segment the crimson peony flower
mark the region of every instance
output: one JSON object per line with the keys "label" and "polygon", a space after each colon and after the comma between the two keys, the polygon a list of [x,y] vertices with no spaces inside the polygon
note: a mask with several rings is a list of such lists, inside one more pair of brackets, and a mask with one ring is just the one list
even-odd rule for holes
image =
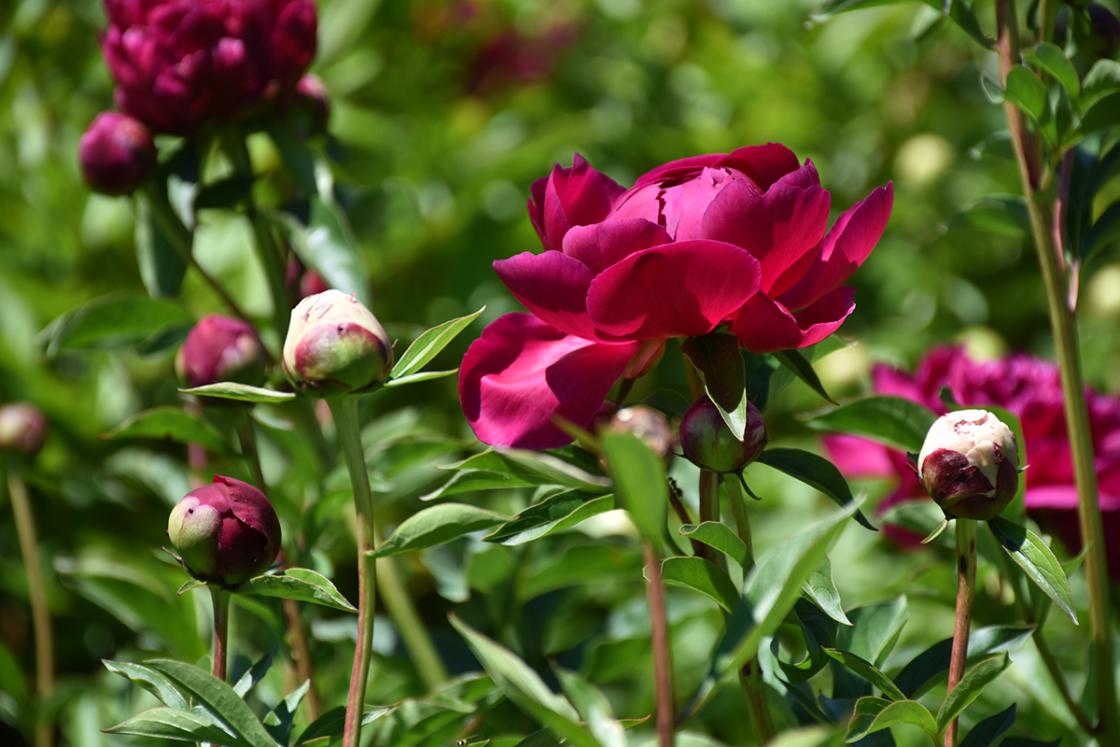
{"label": "crimson peony flower", "polygon": [[116,99],[119,107],[160,133],[189,134],[207,121],[224,119],[272,97],[289,96],[314,56],[316,47],[316,11],[312,0],[104,0],[109,25],[102,38],[102,52],[117,84]]}
{"label": "crimson peony flower", "polygon": [[228,588],[234,588],[267,569],[274,561],[280,551],[281,529],[276,513],[265,495],[254,486],[233,478],[216,475],[211,484],[192,490],[178,503],[169,516],[168,531],[169,538],[189,572],[200,580],[218,583]]}
{"label": "crimson peony flower", "polygon": [[143,123],[128,115],[116,112],[102,112],[96,116],[82,136],[79,145],[79,164],[84,180],[95,191],[111,195],[121,195],[130,193],[142,184],[156,163],[157,154],[150,131]]}
{"label": "crimson peony flower", "polygon": [[[946,411],[939,394],[947,386],[956,401],[969,406],[999,406],[1018,416],[1022,424],[1028,468],[1021,476],[1026,481],[1025,498],[1027,513],[1073,549],[1080,546],[1076,489],[1065,419],[1059,369],[1055,364],[1022,354],[987,362],[973,361],[958,347],[939,347],[928,353],[912,376],[883,365],[873,369],[874,388],[878,394],[897,396],[919,402],[941,414]],[[1112,573],[1120,576],[1120,398],[1089,391],[1088,402],[1109,562]],[[892,477],[898,480],[895,491],[880,505],[883,510],[904,501],[926,497],[904,453],[855,436],[828,436],[824,441],[831,457],[845,474],[855,477]],[[915,539],[909,534],[893,528],[891,535],[905,543]]]}
{"label": "crimson peony flower", "polygon": [[176,364],[181,377],[191,388],[226,381],[237,381],[250,384],[258,384],[264,377],[264,352],[256,332],[252,326],[244,321],[219,315],[210,315],[203,318],[192,328],[178,354]]}
{"label": "crimson peony flower", "polygon": [[705,335],[726,322],[746,349],[763,352],[813,345],[837,329],[854,308],[852,289],[839,287],[866,258],[884,230],[892,202],[891,186],[880,188],[839,217],[826,235],[830,199],[810,161],[803,164],[783,145],[769,144],[670,162],[640,177],[628,191],[576,155],[571,168],[558,167],[532,187],[528,212],[546,250],[542,253],[527,252],[493,263],[498,275],[531,314],[510,314],[497,319],[467,351],[460,376],[460,398],[471,427],[484,443],[547,449],[571,440],[552,423],[555,415],[587,427],[616,379],[641,374],[667,338]]}

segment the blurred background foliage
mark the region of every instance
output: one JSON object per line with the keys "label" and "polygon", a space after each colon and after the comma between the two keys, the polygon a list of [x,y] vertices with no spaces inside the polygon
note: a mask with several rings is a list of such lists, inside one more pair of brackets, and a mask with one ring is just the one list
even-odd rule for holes
{"label": "blurred background foliage", "polygon": [[[1047,357],[1051,340],[1035,259],[1018,223],[989,198],[1019,191],[1014,163],[1006,157],[1002,110],[984,97],[980,77],[997,78],[995,58],[919,3],[814,20],[815,0],[460,0],[321,0],[318,72],[331,92],[330,153],[342,201],[361,247],[377,314],[397,336],[486,305],[485,322],[518,306],[490,269],[490,261],[538,246],[524,207],[530,183],[577,151],[623,184],[664,160],[774,140],[815,161],[837,213],[886,180],[896,182],[895,211],[885,238],[856,277],[858,310],[841,332],[855,344],[820,361],[821,375],[835,396],[864,392],[873,360],[910,364],[933,344],[959,339],[983,354],[1023,349]],[[112,105],[111,82],[96,45],[104,14],[97,0],[20,0],[0,11],[0,401],[27,398],[47,410],[53,432],[30,478],[50,580],[62,684],[53,707],[71,744],[105,744],[97,729],[134,712],[139,690],[103,672],[98,658],[128,658],[161,651],[192,662],[207,653],[203,600],[173,594],[186,575],[158,557],[167,511],[191,480],[179,445],[105,440],[102,435],[142,408],[177,403],[173,348],[45,353],[41,331],[54,319],[93,297],[140,290],[130,200],[93,196],[81,182],[76,163],[78,138],[95,113]],[[409,558],[410,585],[453,670],[473,666],[444,620],[447,609],[493,631],[532,661],[579,648],[569,662],[608,690],[622,717],[646,714],[652,685],[633,663],[647,636],[635,544],[593,536],[621,531],[605,522],[531,547],[503,547],[469,540]],[[458,409],[453,379],[368,402],[366,441],[391,526],[444,477],[433,466],[452,461],[474,443]],[[912,654],[951,631],[952,568],[929,551],[901,555],[882,538],[851,527],[831,561],[847,608],[908,594],[911,620],[898,646]],[[30,628],[14,529],[6,517],[0,524],[0,719],[0,739],[25,720]],[[1108,253],[1083,276],[1083,345],[1089,380],[1102,391],[1120,391],[1120,263]],[[269,317],[268,294],[243,218],[206,210],[194,244],[200,260],[262,321]],[[352,540],[340,516],[348,496],[344,474],[336,470],[302,531],[315,537],[312,563],[353,599]],[[995,703],[1020,700],[1020,729],[1060,738],[1064,718],[1027,651],[985,697]],[[754,468],[760,548],[786,537],[822,499],[763,468]],[[694,687],[720,619],[711,605],[672,595],[679,695]],[[317,610],[312,629],[327,702],[340,703],[347,669],[351,621]],[[282,456],[299,447],[263,413],[265,472],[284,480],[280,510],[288,532],[300,514],[299,465]],[[281,640],[276,608],[260,601],[238,602],[235,673]],[[387,625],[380,626],[373,700],[383,702],[421,691]],[[771,407],[771,429],[779,437],[806,438],[794,414],[822,404],[810,390],[795,383]],[[701,714],[715,737],[744,744],[738,704],[731,693]],[[264,190],[278,203],[286,193],[280,155],[263,136],[251,142],[256,169],[271,178]],[[222,308],[193,272],[188,274],[181,301],[195,318]],[[566,554],[606,552],[592,583],[560,576]],[[524,491],[497,491],[477,500],[511,514],[526,503]],[[982,623],[1010,622],[1010,611],[993,604],[976,612]],[[1055,648],[1075,633],[1068,623],[1053,621]],[[472,334],[443,354],[452,368]],[[287,689],[279,679],[265,683],[272,702]],[[520,599],[512,578],[537,580]],[[976,10],[987,27],[992,8],[982,0]],[[639,396],[651,396],[660,382],[643,383]],[[661,374],[665,381],[681,373],[674,363]],[[215,469],[244,470],[217,457]]]}

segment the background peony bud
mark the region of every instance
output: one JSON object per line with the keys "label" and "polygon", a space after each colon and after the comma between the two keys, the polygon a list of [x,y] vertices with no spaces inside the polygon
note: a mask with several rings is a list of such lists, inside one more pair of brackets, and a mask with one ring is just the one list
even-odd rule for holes
{"label": "background peony bud", "polygon": [[1009,427],[987,410],[961,410],[941,416],[930,428],[919,455],[918,466],[919,479],[929,494],[943,510],[947,517],[986,520],[999,515],[1014,497],[1018,481],[1018,454],[1014,436]]}
{"label": "background peony bud", "polygon": [[747,403],[747,423],[744,441],[736,439],[724,421],[715,405],[706,397],[701,397],[684,415],[680,428],[680,441],[685,457],[701,468],[720,473],[739,472],[762,452],[768,439],[765,423],[761,413],[752,403]]}
{"label": "background peony bud", "polygon": [[108,195],[123,195],[131,192],[143,183],[156,163],[156,151],[150,131],[143,123],[125,114],[114,112],[102,112],[95,117],[81,138],[79,146],[79,162],[83,178],[91,189]]}
{"label": "background peony bud", "polygon": [[631,433],[643,441],[653,451],[665,460],[671,457],[675,443],[674,433],[665,415],[652,407],[641,405],[622,408],[610,418],[605,427],[614,431]]}
{"label": "background peony bud", "polygon": [[0,406],[0,450],[24,454],[34,454],[43,446],[46,433],[46,418],[38,408],[26,402],[12,402]]}
{"label": "background peony bud", "polygon": [[392,349],[385,331],[374,315],[352,295],[332,289],[304,298],[293,310],[283,353],[283,369],[297,387],[329,393],[359,391],[383,382],[388,377],[393,361]]}
{"label": "background peony bud", "polygon": [[256,488],[237,479],[216,475],[212,484],[192,490],[172,509],[168,524],[168,536],[187,569],[195,578],[233,588],[264,571],[273,563],[280,549],[281,531],[276,513],[266,497]]}
{"label": "background peony bud", "polygon": [[210,315],[202,319],[192,328],[178,354],[176,364],[180,376],[191,388],[223,381],[235,381],[248,384],[258,384],[263,380],[265,372],[264,352],[256,332],[250,324],[242,320],[216,315]]}

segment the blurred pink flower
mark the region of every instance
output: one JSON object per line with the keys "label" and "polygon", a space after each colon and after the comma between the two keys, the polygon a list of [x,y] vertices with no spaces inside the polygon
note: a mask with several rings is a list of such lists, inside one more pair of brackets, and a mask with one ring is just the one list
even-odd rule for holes
{"label": "blurred pink flower", "polygon": [[481,441],[497,445],[550,449],[571,439],[552,423],[556,414],[584,427],[591,422],[612,385],[620,376],[641,374],[627,368],[630,363],[641,369],[667,338],[705,335],[727,321],[747,349],[762,352],[813,345],[838,328],[854,308],[852,290],[839,286],[864,261],[884,230],[891,206],[891,187],[880,188],[841,216],[826,235],[830,199],[810,161],[802,165],[789,149],[774,143],[670,162],[640,177],[628,191],[575,155],[571,169],[558,166],[532,186],[528,212],[546,251],[522,253],[494,263],[495,270],[513,294],[533,314],[504,316],[488,327],[464,357],[459,393],[467,418]]}
{"label": "blurred pink flower", "polygon": [[118,112],[102,112],[96,116],[80,139],[79,148],[79,164],[84,180],[94,190],[105,194],[116,195],[128,194],[141,185],[156,164],[157,154],[150,131],[144,124],[132,117]]}
{"label": "blurred pink flower", "polygon": [[109,24],[102,38],[102,51],[117,85],[117,106],[161,133],[188,134],[207,121],[225,119],[269,98],[290,95],[316,51],[316,12],[313,0],[104,0]]}
{"label": "blurred pink flower", "polygon": [[204,317],[191,329],[177,355],[176,364],[182,379],[191,387],[203,386],[223,381],[238,381],[251,384],[258,384],[264,378],[264,352],[254,327],[242,320],[215,314]]}
{"label": "blurred pink flower", "polygon": [[[1076,495],[1070,446],[1067,437],[1059,371],[1056,365],[1021,353],[996,361],[973,362],[960,347],[938,347],[927,354],[913,375],[885,366],[877,366],[872,373],[875,393],[897,396],[919,402],[941,414],[946,411],[939,394],[946,386],[956,402],[968,406],[999,406],[1018,416],[1023,426],[1026,455],[1026,507],[1029,514],[1074,549],[1080,546]],[[1091,391],[1087,394],[1110,567],[1114,574],[1120,574],[1120,399]],[[844,473],[853,477],[895,477],[899,483],[882,505],[883,510],[902,501],[926,498],[904,454],[859,437],[831,435],[824,440],[831,458]],[[892,535],[905,541],[913,535],[893,529]]]}

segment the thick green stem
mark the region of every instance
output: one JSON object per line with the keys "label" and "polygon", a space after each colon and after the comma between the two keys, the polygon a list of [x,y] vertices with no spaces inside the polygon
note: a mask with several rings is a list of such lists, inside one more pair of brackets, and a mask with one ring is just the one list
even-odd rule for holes
{"label": "thick green stem", "polygon": [[[713,521],[718,522],[720,518],[719,487],[721,478],[719,474],[706,470],[701,470],[698,484],[699,522]],[[705,545],[703,549],[702,557],[726,570],[726,560],[722,554]]]}
{"label": "thick green stem", "polygon": [[[1050,211],[1040,190],[1037,172],[1031,168],[1037,158],[1022,115],[1011,102],[1005,102],[1005,108],[1047,299],[1052,332],[1060,369],[1067,426],[1078,496],[1080,531],[1086,550],[1085,566],[1090,608],[1090,655],[1097,668],[1097,700],[1100,711],[1099,738],[1102,744],[1120,745],[1120,704],[1117,699],[1114,656],[1109,627],[1109,589],[1102,520],[1098,499],[1097,480],[1074,313],[1068,298],[1069,279],[1064,260],[1054,245]],[[1017,17],[1013,0],[996,0],[997,41],[1003,82],[1019,58]]]}
{"label": "thick green stem", "polygon": [[328,400],[351,481],[357,518],[357,537],[359,588],[358,636],[353,661],[345,714],[343,741],[344,747],[358,747],[361,742],[361,725],[365,694],[372,655],[372,645],[376,596],[376,564],[373,556],[375,532],[372,495],[361,440],[356,397],[346,396],[336,399]]}
{"label": "thick green stem", "polygon": [[647,581],[647,596],[650,612],[655,684],[656,714],[656,723],[660,747],[672,747],[674,740],[674,709],[673,698],[671,653],[664,595],[664,589],[660,571],[660,561],[652,542],[646,540],[643,544],[643,552]]}
{"label": "thick green stem", "polygon": [[39,557],[39,548],[33,515],[25,483],[19,473],[12,469],[8,475],[8,486],[18,540],[27,578],[29,600],[31,608],[34,639],[36,670],[36,691],[39,708],[36,718],[35,741],[37,747],[46,747],[52,743],[52,728],[43,715],[43,707],[53,692],[54,686],[54,654],[53,637],[45,585]]}
{"label": "thick green stem", "polygon": [[[446,682],[449,676],[438,654],[423,622],[419,616],[401,579],[395,558],[382,558],[377,561],[377,569],[382,599],[425,685],[431,690]],[[381,542],[375,535],[376,542]]]}
{"label": "thick green stem", "polygon": [[[976,520],[957,518],[956,524],[958,587],[957,591],[955,623],[952,643],[947,692],[952,692],[963,676],[966,663],[976,571]],[[955,747],[957,734],[957,719],[954,719],[947,728],[944,737],[944,747]]]}

